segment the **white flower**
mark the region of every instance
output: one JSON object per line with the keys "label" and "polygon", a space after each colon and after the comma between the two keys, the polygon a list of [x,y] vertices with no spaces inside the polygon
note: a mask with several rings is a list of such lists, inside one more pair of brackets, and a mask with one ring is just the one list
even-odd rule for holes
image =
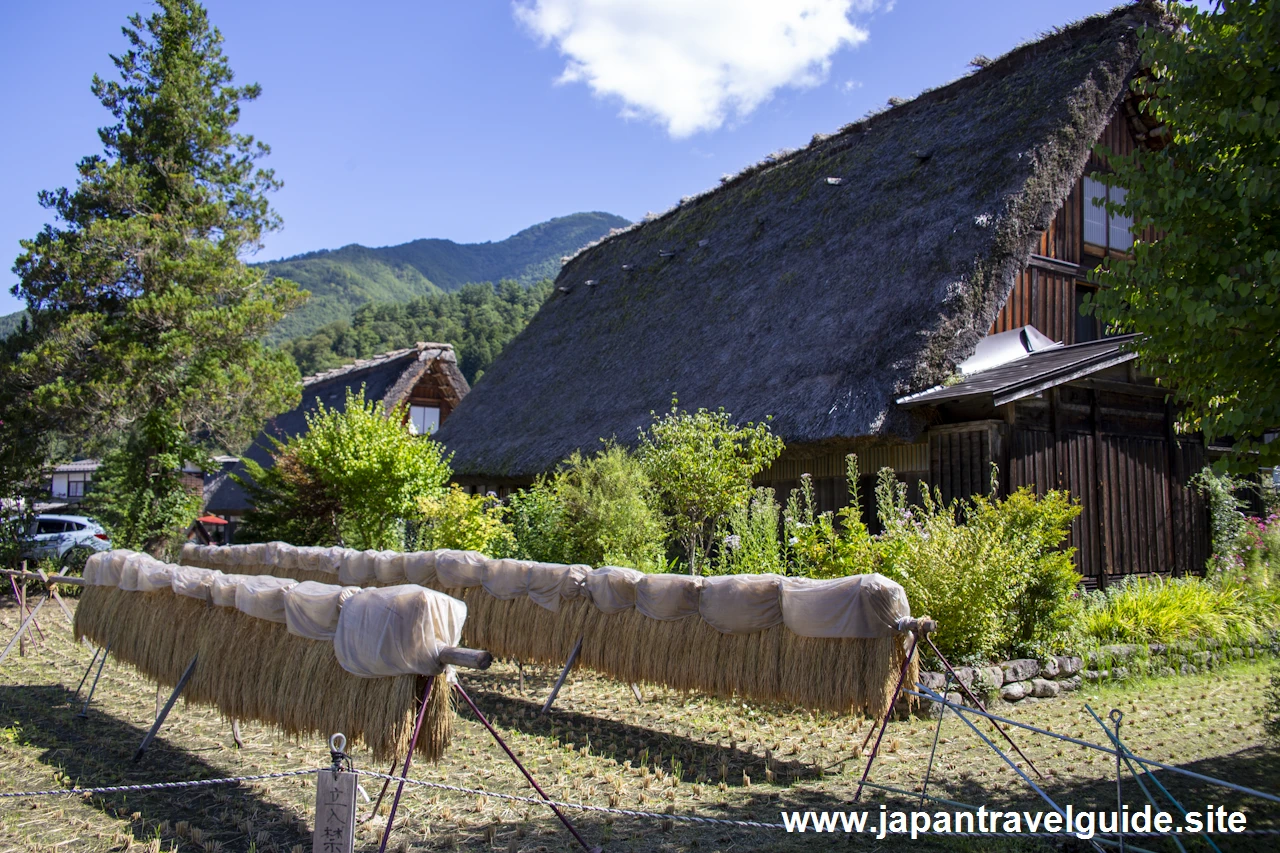
{"label": "white flower", "polygon": [[789,544],[794,545],[798,544],[798,537],[792,536],[789,540]]}
{"label": "white flower", "polygon": [[730,550],[737,550],[741,545],[741,536],[734,534],[726,535],[724,539],[725,546]]}

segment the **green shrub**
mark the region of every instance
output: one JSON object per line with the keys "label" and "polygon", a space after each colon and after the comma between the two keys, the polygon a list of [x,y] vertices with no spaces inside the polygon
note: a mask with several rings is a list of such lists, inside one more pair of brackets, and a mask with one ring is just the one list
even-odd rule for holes
{"label": "green shrub", "polygon": [[1158,577],[1130,578],[1105,590],[1089,594],[1080,621],[1083,636],[1101,643],[1167,643],[1187,641],[1217,640],[1232,643],[1261,637],[1275,627],[1274,604],[1268,605],[1269,593],[1236,583],[1191,577],[1168,579]]}
{"label": "green shrub", "polygon": [[780,511],[772,489],[758,488],[748,502],[729,508],[723,525],[718,551],[710,565],[715,574],[782,573],[785,568],[779,534]]}
{"label": "green shrub", "polygon": [[565,519],[564,505],[556,491],[554,478],[544,476],[537,479],[531,487],[514,492],[508,499],[508,519],[514,540],[513,557],[552,563],[574,563],[564,531]]}
{"label": "green shrub", "polygon": [[941,623],[936,643],[948,658],[958,660],[987,660],[1016,653],[1044,653],[1063,646],[1068,638],[1076,576],[1070,562],[1071,550],[1058,550],[1079,510],[1064,492],[1050,492],[1040,498],[1024,488],[1003,500],[978,496],[946,505],[922,487],[922,507],[912,508],[906,502],[906,486],[884,468],[877,484],[878,513],[885,531],[875,539],[881,573],[903,584],[914,613],[930,615]]}
{"label": "green shrub", "polygon": [[401,548],[404,541],[404,520],[419,513],[418,499],[439,494],[452,473],[438,443],[428,437],[415,436],[405,424],[403,407],[388,413],[380,401],[365,399],[363,388],[358,394],[347,391],[345,410],[328,409],[321,403],[307,418],[307,430],[275,448],[274,475],[248,463],[249,480],[236,478],[248,491],[256,509],[247,514],[245,541],[278,539],[296,544],[343,545],[363,549]]}
{"label": "green shrub", "polygon": [[555,475],[554,489],[563,509],[560,525],[571,561],[595,566],[612,564],[633,567],[647,572],[664,568],[664,527],[661,516],[652,508],[653,486],[642,463],[620,446],[610,444],[591,457],[575,452]]}
{"label": "green shrub", "polygon": [[416,526],[416,549],[428,550],[441,548],[478,551],[496,559],[512,555],[515,543],[511,530],[502,520],[506,509],[497,500],[489,496],[468,494],[455,482],[442,492],[430,493],[419,498],[418,505],[420,513]]}

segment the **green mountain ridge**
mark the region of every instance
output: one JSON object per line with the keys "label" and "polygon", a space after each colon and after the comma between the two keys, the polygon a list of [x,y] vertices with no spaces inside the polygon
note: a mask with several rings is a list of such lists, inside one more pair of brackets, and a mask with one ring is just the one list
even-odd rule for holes
{"label": "green mountain ridge", "polygon": [[[350,321],[358,308],[369,303],[404,303],[426,296],[455,292],[468,283],[516,281],[526,287],[558,273],[561,258],[608,234],[611,229],[629,226],[629,220],[606,212],[580,212],[538,223],[501,241],[467,244],[436,238],[425,238],[398,245],[372,248],[354,244],[332,250],[320,250],[259,264],[271,274],[292,280],[312,294],[307,303],[284,319],[268,337],[276,344],[311,334],[335,322]],[[19,327],[24,311],[0,316],[0,339]]]}
{"label": "green mountain ridge", "polygon": [[403,303],[419,297],[455,291],[468,283],[514,280],[526,286],[557,274],[562,257],[609,233],[611,229],[630,225],[629,221],[607,212],[588,212],[554,218],[525,229],[501,241],[463,245],[447,239],[425,238],[394,246],[371,248],[355,244],[332,250],[321,250],[262,264],[271,274],[291,279],[313,294],[306,304],[283,320],[270,335],[277,342],[307,335],[333,322],[350,319],[357,308],[368,303]]}

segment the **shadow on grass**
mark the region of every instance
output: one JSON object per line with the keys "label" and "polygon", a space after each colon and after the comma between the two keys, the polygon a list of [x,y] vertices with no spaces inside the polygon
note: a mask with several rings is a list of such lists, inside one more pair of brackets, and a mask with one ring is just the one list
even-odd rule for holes
{"label": "shadow on grass", "polygon": [[[90,706],[87,718],[77,717],[83,701],[63,686],[0,686],[0,719],[17,723],[20,745],[41,750],[39,761],[57,770],[78,787],[99,787],[214,778],[237,775],[167,743],[162,729],[144,758],[136,764],[131,761],[146,731]],[[102,812],[127,823],[130,832],[140,841],[150,841],[164,821],[170,828],[161,834],[166,850],[176,835],[178,822],[185,822],[232,849],[248,849],[251,839],[245,836],[251,832],[259,850],[271,845],[287,851],[292,845],[309,841],[310,831],[292,812],[264,799],[247,785],[231,784],[202,788],[100,795],[88,801]]]}

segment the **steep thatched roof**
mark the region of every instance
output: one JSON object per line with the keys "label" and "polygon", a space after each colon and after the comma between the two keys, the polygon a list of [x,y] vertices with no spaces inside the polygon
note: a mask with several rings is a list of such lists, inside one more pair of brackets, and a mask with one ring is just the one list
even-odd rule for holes
{"label": "steep thatched roof", "polygon": [[[328,410],[345,411],[347,391],[359,392],[363,387],[365,399],[382,401],[389,410],[403,402],[423,374],[432,369],[440,373],[459,399],[466,396],[470,387],[458,368],[452,344],[444,343],[419,343],[415,346],[381,354],[302,379],[302,400],[296,407],[271,419],[244,455],[266,468],[272,465],[273,440],[284,441],[307,430],[307,415],[314,414],[322,403]],[[210,512],[237,514],[245,512],[251,505],[248,496],[239,484],[225,474],[216,480],[207,494],[205,505]],[[243,464],[237,463],[230,472],[242,477],[248,476]]]}
{"label": "steep thatched roof", "polygon": [[791,444],[874,436],[910,438],[920,429],[913,415],[895,407],[894,398],[937,384],[975,350],[1028,258],[1035,235],[1047,226],[1085,167],[1089,150],[1121,102],[1138,60],[1136,27],[1160,21],[1157,8],[1143,3],[1080,22],[1019,49],[966,77],[759,166],[658,218],[605,240],[567,262],[557,281],[558,291],[489,369],[482,381],[439,433],[461,475],[523,477],[549,468],[576,448],[594,448],[601,436],[627,441],[677,394],[682,408],[723,407],[745,422],[771,416],[774,429]]}

